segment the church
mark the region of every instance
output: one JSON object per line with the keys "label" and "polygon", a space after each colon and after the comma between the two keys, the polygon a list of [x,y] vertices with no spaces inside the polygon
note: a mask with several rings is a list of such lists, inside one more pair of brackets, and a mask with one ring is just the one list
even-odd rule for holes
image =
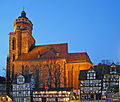
{"label": "church", "polygon": [[22,14],[14,21],[14,32],[10,32],[9,35],[9,56],[7,57],[6,74],[7,85],[7,89],[8,93],[11,89],[10,88],[11,83],[15,76],[20,74],[24,75],[29,74],[33,74],[35,79],[35,89],[47,87],[52,88],[58,88],[73,87],[73,91],[77,93],[78,93],[79,87],[79,74],[80,70],[84,70],[88,69],[93,66],[93,65],[87,53],[86,52],[74,53],[69,53],[68,50],[68,44],[66,43],[55,44],[41,45],[35,45],[35,40],[32,34],[33,25],[31,21],[26,17],[26,13],[24,10],[20,13]]}

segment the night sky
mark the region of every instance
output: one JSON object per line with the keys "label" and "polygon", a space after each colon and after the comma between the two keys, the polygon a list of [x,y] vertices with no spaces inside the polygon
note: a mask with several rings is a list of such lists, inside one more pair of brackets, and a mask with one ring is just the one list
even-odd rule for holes
{"label": "night sky", "polygon": [[95,65],[101,62],[101,60],[108,60],[116,62],[120,62],[120,0],[1,0],[0,3],[0,57],[0,75],[4,75],[4,71],[1,70],[6,67],[6,58],[9,54],[9,32],[13,32],[14,31],[13,27],[14,27],[13,23],[16,18],[18,17],[23,9],[24,8],[28,18],[32,21],[33,25],[33,36],[36,40],[36,45],[54,44],[63,43],[68,43],[68,48],[70,53],[73,52],[87,52],[90,58],[94,65]]}

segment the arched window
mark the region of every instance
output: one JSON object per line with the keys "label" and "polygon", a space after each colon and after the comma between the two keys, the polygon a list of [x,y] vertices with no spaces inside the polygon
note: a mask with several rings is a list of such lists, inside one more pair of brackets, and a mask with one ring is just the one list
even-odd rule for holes
{"label": "arched window", "polygon": [[12,50],[15,50],[16,46],[15,48],[16,43],[16,39],[14,38],[13,37],[12,44]]}

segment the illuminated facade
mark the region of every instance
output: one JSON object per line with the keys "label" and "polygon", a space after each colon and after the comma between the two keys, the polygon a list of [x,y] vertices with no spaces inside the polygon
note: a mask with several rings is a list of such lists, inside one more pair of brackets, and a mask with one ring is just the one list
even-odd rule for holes
{"label": "illuminated facade", "polygon": [[92,65],[91,61],[89,58],[89,57],[86,52],[80,53],[68,53],[68,44],[66,43],[59,44],[39,45],[36,46],[34,37],[32,35],[32,31],[33,25],[31,21],[26,17],[26,14],[24,10],[21,12],[21,16],[18,17],[14,22],[14,32],[10,32],[9,35],[9,57],[7,57],[7,64],[6,73],[7,83],[7,89],[9,92],[9,86],[12,80],[16,74],[33,74],[35,78],[35,87],[38,88],[42,88],[46,86],[47,86],[50,88],[70,87],[73,87],[74,90],[77,91],[79,86],[79,72],[80,70],[89,69]]}
{"label": "illuminated facade", "polygon": [[33,93],[33,102],[66,102],[70,101],[71,97],[72,99],[73,93],[71,88],[57,88],[59,89],[54,89],[46,90],[42,89],[38,90],[34,90]]}

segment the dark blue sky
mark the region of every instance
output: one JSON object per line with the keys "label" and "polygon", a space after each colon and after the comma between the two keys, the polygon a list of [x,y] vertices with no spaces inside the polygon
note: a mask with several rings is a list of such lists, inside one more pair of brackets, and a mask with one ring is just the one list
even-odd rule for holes
{"label": "dark blue sky", "polygon": [[0,68],[1,73],[0,74],[2,74],[2,67],[6,67],[6,58],[8,54],[9,50],[9,35],[8,37],[9,32],[13,32],[14,31],[13,27],[14,27],[13,23],[15,19],[19,16],[24,6],[27,16],[32,22],[33,24],[33,35],[36,40],[36,45],[52,44],[61,43],[68,43],[69,47],[69,52],[87,52],[91,59],[94,65],[100,62],[104,59],[107,60],[105,59],[111,60],[116,62],[120,60],[120,0],[1,0],[0,7],[0,61]]}

